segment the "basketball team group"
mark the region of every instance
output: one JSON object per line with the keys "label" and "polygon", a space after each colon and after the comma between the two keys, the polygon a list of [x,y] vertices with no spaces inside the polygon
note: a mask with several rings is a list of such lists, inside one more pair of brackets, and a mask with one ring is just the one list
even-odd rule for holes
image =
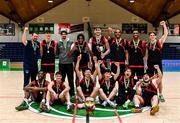
{"label": "basketball team group", "polygon": [[[24,98],[21,104],[14,108],[19,111],[24,110],[29,108],[29,103],[33,101],[40,103],[39,110],[41,112],[51,112],[51,106],[55,104],[67,106],[67,111],[71,111],[76,106],[78,109],[85,108],[85,104],[87,97],[93,99],[94,102],[106,108],[108,106],[114,108],[121,105],[124,109],[128,109],[132,106],[131,111],[135,113],[142,112],[144,106],[151,106],[150,115],[155,115],[155,113],[159,111],[159,102],[165,102],[162,92],[163,86],[162,80],[163,76],[162,69],[162,51],[163,45],[168,35],[168,30],[165,21],[161,21],[160,24],[164,30],[162,36],[158,39],[155,31],[149,32],[149,41],[140,40],[140,35],[138,31],[134,29],[132,39],[129,41],[122,37],[122,33],[120,29],[113,29],[109,27],[104,36],[102,35],[101,28],[97,26],[94,30],[94,36],[87,41],[83,33],[77,34],[77,39],[71,40],[68,37],[69,33],[65,30],[61,30],[60,35],[60,39],[56,40],[52,39],[52,35],[50,30],[46,30],[45,36],[47,37],[44,40],[38,41],[39,35],[35,33],[32,34],[32,38],[28,41],[27,36],[28,28],[25,26],[22,36],[22,42],[24,46],[24,59],[23,64],[24,80],[24,84],[23,88],[24,92]],[[55,59],[59,58],[59,70],[55,72]],[[41,59],[41,68],[38,72],[38,59]],[[71,102],[73,98],[78,100],[76,105]],[[47,81],[46,74],[50,74],[50,81]]]}

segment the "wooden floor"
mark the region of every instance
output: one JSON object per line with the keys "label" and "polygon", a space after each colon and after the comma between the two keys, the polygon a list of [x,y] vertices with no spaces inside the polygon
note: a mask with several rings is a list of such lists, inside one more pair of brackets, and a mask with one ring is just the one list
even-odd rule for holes
{"label": "wooden floor", "polygon": [[[23,86],[23,75],[22,71],[16,72],[17,71],[12,72],[8,72],[0,71],[0,123],[69,123],[73,122],[71,120],[56,118],[49,117],[37,114],[32,112],[28,110],[19,112],[16,111],[14,107],[18,105],[22,101],[23,97],[22,84]],[[149,115],[149,111],[143,113],[128,117],[122,118],[123,122],[124,123],[180,123],[180,72],[165,72],[163,81],[164,83],[164,95],[166,99],[166,103],[160,103],[160,110],[155,116],[151,116]],[[118,121],[115,117],[115,119],[105,120],[106,121],[100,120],[91,120],[90,123],[96,123],[100,122],[109,123],[118,123]],[[76,120],[76,123],[85,123],[85,120]]]}

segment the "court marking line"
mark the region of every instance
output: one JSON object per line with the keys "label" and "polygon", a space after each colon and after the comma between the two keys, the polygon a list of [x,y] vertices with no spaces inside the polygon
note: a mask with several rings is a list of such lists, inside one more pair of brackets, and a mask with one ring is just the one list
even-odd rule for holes
{"label": "court marking line", "polygon": [[[40,112],[36,109],[32,107],[31,106],[32,103],[35,103],[33,102],[32,102],[30,103],[29,104],[29,110],[38,114],[40,114],[53,117],[61,118],[72,119],[72,117],[64,116],[55,115],[47,113],[42,112],[44,113],[38,113]],[[106,119],[104,120],[109,119],[115,119],[118,117],[114,116],[109,116],[111,117],[89,117],[92,119],[97,120],[101,120],[101,119],[103,120]],[[128,114],[123,115],[120,117],[124,117],[131,116],[136,114],[138,113],[130,113]],[[78,114],[78,117],[75,119],[83,120],[87,118],[84,116],[80,116],[80,118]],[[143,107],[143,112],[147,111],[151,108],[147,106],[145,107]],[[58,113],[62,112],[57,110],[57,111],[55,110],[57,109],[53,110]],[[63,114],[66,115],[66,113]]]}

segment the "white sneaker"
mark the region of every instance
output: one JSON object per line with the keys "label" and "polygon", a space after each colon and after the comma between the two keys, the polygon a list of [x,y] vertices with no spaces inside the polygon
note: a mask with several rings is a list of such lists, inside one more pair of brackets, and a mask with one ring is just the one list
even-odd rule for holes
{"label": "white sneaker", "polygon": [[98,95],[95,99],[95,103],[98,104],[100,104],[100,101]]}
{"label": "white sneaker", "polygon": [[101,105],[105,107],[107,106],[107,101],[104,101]]}
{"label": "white sneaker", "polygon": [[115,102],[109,101],[108,100],[108,104],[112,107],[114,108],[118,105],[114,103]]}

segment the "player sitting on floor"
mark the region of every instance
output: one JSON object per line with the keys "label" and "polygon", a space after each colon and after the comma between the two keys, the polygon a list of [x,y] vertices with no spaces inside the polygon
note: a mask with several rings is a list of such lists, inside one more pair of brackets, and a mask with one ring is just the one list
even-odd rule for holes
{"label": "player sitting on floor", "polygon": [[134,94],[135,96],[136,90],[134,88],[135,82],[134,78],[131,76],[132,72],[131,69],[127,68],[125,71],[123,76],[121,76],[118,82],[119,83],[115,85],[118,87],[115,87],[114,93],[115,94],[110,96],[113,97],[118,93],[118,95],[116,97],[116,102],[118,105],[122,105],[124,109],[128,109],[128,107],[133,100]]}
{"label": "player sitting on floor", "polygon": [[136,85],[136,93],[137,93],[134,97],[135,108],[132,109],[132,112],[142,112],[142,107],[141,109],[140,105],[145,106],[151,106],[150,115],[155,115],[155,113],[159,111],[159,107],[158,104],[159,102],[157,93],[157,89],[158,85],[162,80],[162,74],[160,69],[158,65],[154,65],[154,67],[157,71],[158,73],[159,74],[155,77],[150,78],[148,74],[144,74],[143,79],[138,81]]}
{"label": "player sitting on floor", "polygon": [[47,87],[49,82],[45,80],[45,73],[44,75],[43,71],[39,71],[38,74],[38,80],[33,81],[29,83],[25,88],[24,86],[24,90],[25,96],[23,102],[18,106],[14,108],[19,111],[28,109],[29,108],[28,101],[29,99],[36,102],[41,102],[40,106],[40,110],[42,110],[42,106],[45,105],[46,94],[47,92]]}
{"label": "player sitting on floor", "polygon": [[70,102],[70,97],[69,92],[70,88],[67,82],[63,81],[62,80],[62,74],[60,72],[56,72],[55,76],[55,80],[51,82],[50,83],[48,86],[48,90],[46,98],[47,102],[46,103],[47,107],[46,112],[49,112],[50,110],[50,105],[54,103],[55,103],[55,101],[58,103],[65,104],[66,101],[67,107],[67,111],[71,111],[74,105]]}
{"label": "player sitting on floor", "polygon": [[115,95],[116,92],[115,91],[117,86],[114,86],[117,84],[116,79],[118,78],[120,71],[119,63],[117,62],[113,63],[117,66],[117,71],[115,75],[113,72],[112,73],[110,69],[106,69],[104,70],[104,74],[102,75],[100,70],[100,66],[102,62],[103,61],[99,61],[99,62],[95,64],[95,65],[98,75],[99,82],[100,86],[99,93],[100,99],[102,102],[102,104],[104,107],[108,105],[106,104],[108,104],[113,107],[116,107],[116,104],[111,100],[113,100],[112,96],[113,97],[112,95]]}
{"label": "player sitting on floor", "polygon": [[[76,69],[76,73],[78,77],[79,81],[77,89],[77,91],[78,95],[81,99],[83,103],[85,101],[85,97],[90,97],[95,98],[97,96],[99,88],[97,87],[96,86],[96,76],[97,74],[96,69],[93,74],[93,76],[90,69],[86,69],[83,74],[79,69],[79,64],[82,56],[80,54],[77,59]],[[96,61],[97,63],[97,58],[93,58],[95,63]]]}

